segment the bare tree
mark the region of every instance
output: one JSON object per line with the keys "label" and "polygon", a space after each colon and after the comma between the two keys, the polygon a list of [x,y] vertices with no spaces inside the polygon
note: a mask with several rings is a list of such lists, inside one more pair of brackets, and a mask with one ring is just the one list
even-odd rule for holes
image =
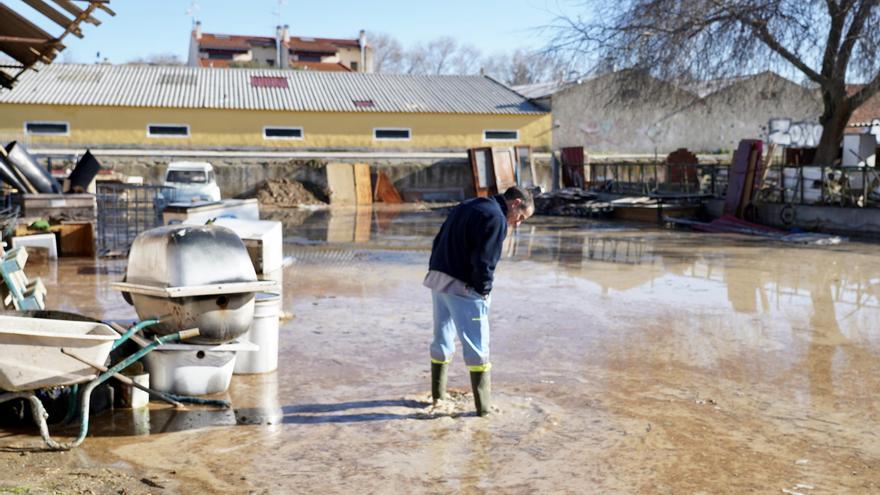
{"label": "bare tree", "polygon": [[368,33],[369,44],[372,49],[374,71],[378,73],[396,73],[401,71],[404,56],[402,47],[399,41],[386,33]]}
{"label": "bare tree", "polygon": [[416,74],[421,75],[429,73],[429,69],[430,65],[428,60],[429,56],[427,47],[421,44],[417,44],[410,49],[404,52],[401,67],[401,73],[410,74]]}
{"label": "bare tree", "polygon": [[482,55],[479,49],[472,45],[460,45],[455,53],[450,57],[449,66],[449,73],[461,75],[473,75],[478,74],[481,68]]}
{"label": "bare tree", "polygon": [[129,60],[126,64],[131,65],[162,65],[171,66],[184,65],[183,61],[177,54],[169,53],[160,53],[158,54],[153,54]]}
{"label": "bare tree", "polygon": [[569,79],[572,75],[565,60],[543,52],[526,51],[520,48],[509,53],[501,53],[485,58],[483,64],[484,71],[489,75],[510,86],[530,84],[549,81],[559,81]]}
{"label": "bare tree", "polygon": [[428,73],[435,75],[448,74],[451,70],[452,60],[458,50],[458,44],[452,37],[441,37],[427,43],[426,47],[426,60]]}
{"label": "bare tree", "polygon": [[[553,35],[548,51],[589,59],[592,64],[632,70],[631,74],[648,74],[671,81],[687,78],[708,79],[753,73],[763,70],[774,70],[784,73],[799,73],[818,87],[824,107],[820,120],[824,130],[816,153],[816,163],[829,164],[836,158],[844,129],[853,111],[880,90],[880,54],[877,49],[880,33],[879,0],[620,0],[616,2],[590,0],[578,3],[581,15],[560,15],[550,29]],[[861,79],[865,84],[848,93],[846,82],[848,78]]]}

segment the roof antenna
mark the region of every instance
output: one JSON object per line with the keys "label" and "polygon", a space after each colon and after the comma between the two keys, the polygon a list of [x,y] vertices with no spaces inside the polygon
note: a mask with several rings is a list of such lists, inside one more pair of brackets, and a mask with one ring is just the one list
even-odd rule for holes
{"label": "roof antenna", "polygon": [[194,29],[198,20],[198,14],[200,10],[200,6],[198,0],[191,0],[190,4],[185,13],[185,15],[191,17],[192,26]]}
{"label": "roof antenna", "polygon": [[275,17],[275,26],[282,25],[283,7],[287,5],[287,0],[277,0],[277,5],[276,9],[271,12]]}

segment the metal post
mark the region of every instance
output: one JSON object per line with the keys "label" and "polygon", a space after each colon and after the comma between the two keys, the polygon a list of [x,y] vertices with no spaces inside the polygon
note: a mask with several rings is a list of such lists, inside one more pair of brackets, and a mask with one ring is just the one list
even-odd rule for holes
{"label": "metal post", "polygon": [[798,168],[799,174],[798,173],[799,178],[799,182],[798,182],[800,190],[800,200],[799,204],[804,204],[804,194],[803,173],[803,166],[802,166]]}

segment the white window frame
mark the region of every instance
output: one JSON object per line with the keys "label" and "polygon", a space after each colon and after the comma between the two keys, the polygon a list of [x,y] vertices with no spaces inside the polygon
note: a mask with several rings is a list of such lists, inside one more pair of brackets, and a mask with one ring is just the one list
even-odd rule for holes
{"label": "white window frame", "polygon": [[[263,127],[263,140],[304,140],[304,132],[303,127],[299,126],[280,126],[271,125]],[[294,130],[299,130],[301,136],[297,137],[270,136],[266,133],[267,129]]]}
{"label": "white window frame", "polygon": [[[164,138],[177,139],[184,139],[192,137],[191,136],[190,124],[169,123],[148,123],[146,127],[146,136],[150,138],[156,138],[160,139]],[[186,135],[153,134],[149,131],[151,127],[182,127],[186,128]]]}
{"label": "white window frame", "polygon": [[[483,142],[519,142],[519,129],[483,129]],[[511,132],[515,133],[516,137],[512,139],[506,139],[488,138],[486,137],[488,132]]]}
{"label": "white window frame", "polygon": [[[70,136],[70,126],[69,122],[65,121],[25,121],[23,125],[24,134],[30,136]],[[41,132],[33,132],[28,130],[28,124],[41,125],[57,125],[61,124],[65,125],[67,130],[63,133]]]}
{"label": "white window frame", "polygon": [[[373,129],[373,141],[394,141],[398,142],[403,141],[410,141],[412,138],[412,132],[411,128],[405,128],[383,127],[377,127]],[[407,131],[409,137],[405,138],[383,138],[377,137],[377,131]]]}

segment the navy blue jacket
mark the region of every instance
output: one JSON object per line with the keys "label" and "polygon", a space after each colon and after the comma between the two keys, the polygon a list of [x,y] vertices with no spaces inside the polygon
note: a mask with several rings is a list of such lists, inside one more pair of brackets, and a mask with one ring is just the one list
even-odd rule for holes
{"label": "navy blue jacket", "polygon": [[498,195],[490,198],[476,198],[465,201],[453,208],[434,240],[429,266],[430,270],[440,271],[464,282],[482,295],[488,295],[492,288],[495,268],[501,255],[503,241],[507,233],[507,206],[502,196]]}

